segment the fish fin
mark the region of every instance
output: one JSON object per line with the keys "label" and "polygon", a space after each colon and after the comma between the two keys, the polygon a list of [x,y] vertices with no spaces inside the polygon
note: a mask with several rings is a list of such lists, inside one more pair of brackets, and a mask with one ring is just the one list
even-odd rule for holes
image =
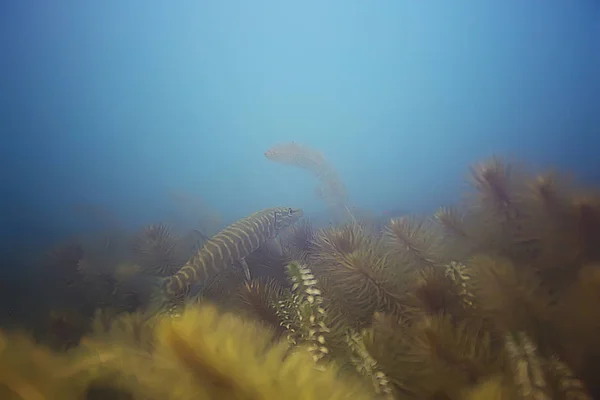
{"label": "fish fin", "polygon": [[150,315],[157,315],[167,313],[169,312],[169,306],[170,302],[168,297],[161,291],[154,294],[151,298],[148,304],[145,309],[145,312]]}
{"label": "fish fin", "polygon": [[248,282],[251,281],[251,276],[249,267],[247,261],[244,259],[246,258],[242,258],[238,260],[237,260],[235,264],[243,269],[246,279]]}
{"label": "fish fin", "polygon": [[198,252],[210,239],[210,237],[201,231],[197,229],[193,229],[193,233],[199,238],[195,242],[194,249],[194,253]]}
{"label": "fish fin", "polygon": [[268,252],[274,255],[279,256],[283,256],[284,253],[282,244],[278,237],[276,237],[266,241],[263,245]]}
{"label": "fish fin", "polygon": [[154,315],[162,313],[166,311],[170,300],[165,290],[165,286],[166,278],[144,274],[137,279],[135,283],[135,290],[140,296],[141,301],[144,305],[143,307],[144,312],[150,315]]}
{"label": "fish fin", "polygon": [[209,276],[203,281],[191,286],[189,292],[187,296],[191,299],[195,298],[197,299],[203,297],[205,292],[211,288],[216,285],[219,280],[219,275],[223,273],[222,269],[214,275]]}
{"label": "fish fin", "polygon": [[208,236],[201,231],[197,229],[193,229],[194,232],[205,242],[209,240],[210,239],[209,236]]}

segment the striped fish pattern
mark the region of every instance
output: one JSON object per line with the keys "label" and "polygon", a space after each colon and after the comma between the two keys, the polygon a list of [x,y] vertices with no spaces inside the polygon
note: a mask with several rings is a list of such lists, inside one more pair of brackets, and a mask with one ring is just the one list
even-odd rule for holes
{"label": "striped fish pattern", "polygon": [[203,281],[210,275],[239,262],[245,264],[245,258],[269,240],[276,237],[280,231],[292,225],[302,217],[303,213],[301,209],[282,207],[277,207],[256,212],[230,225],[218,233],[205,243],[199,251],[183,266],[173,275],[165,279],[164,286],[166,293],[169,297],[177,296],[191,286]]}

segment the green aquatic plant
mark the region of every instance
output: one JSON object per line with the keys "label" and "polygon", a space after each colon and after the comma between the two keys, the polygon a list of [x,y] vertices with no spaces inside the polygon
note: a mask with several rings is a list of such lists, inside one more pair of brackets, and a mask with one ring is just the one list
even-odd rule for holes
{"label": "green aquatic plant", "polygon": [[108,363],[108,367],[128,370],[121,372],[131,375],[131,379],[122,380],[118,385],[136,395],[151,399],[160,399],[164,398],[183,399],[193,396],[197,398],[210,399],[238,398],[253,399],[350,398],[364,399],[372,398],[369,391],[359,383],[340,380],[334,366],[325,365],[320,370],[316,370],[309,352],[303,351],[290,351],[287,342],[274,342],[271,333],[256,323],[231,314],[221,314],[214,306],[204,305],[187,308],[179,318],[160,317],[154,333],[156,345],[149,358],[132,355],[126,359],[119,357],[112,363]]}
{"label": "green aquatic plant", "polygon": [[358,224],[351,223],[340,227],[334,227],[318,231],[314,240],[313,251],[309,259],[318,278],[323,277],[332,284],[327,284],[326,290],[331,297],[331,301],[340,305],[347,314],[348,320],[351,324],[357,327],[367,325],[371,319],[374,312],[384,310],[392,312],[400,312],[405,282],[408,274],[404,266],[397,264],[392,264],[386,255],[381,241]]}
{"label": "green aquatic plant", "polygon": [[[371,391],[360,382],[346,380],[340,377],[335,365],[324,363],[316,370],[310,352],[301,349],[290,351],[288,343],[274,341],[271,332],[252,321],[231,314],[219,312],[214,306],[205,304],[186,308],[180,317],[159,316],[150,324],[147,319],[141,326],[137,317],[115,320],[108,334],[100,332],[85,340],[78,350],[67,354],[55,353],[34,343],[22,335],[0,335],[0,391],[3,399],[30,400],[50,399],[75,400],[87,395],[109,393],[127,398],[152,400],[201,398],[206,399],[240,398],[265,400],[274,399],[373,399]],[[143,327],[148,333],[152,347],[137,336],[135,326]]]}
{"label": "green aquatic plant", "polygon": [[34,400],[57,399],[73,400],[82,398],[88,384],[92,378],[91,370],[97,362],[75,351],[66,354],[56,352],[42,345],[35,343],[27,334],[20,332],[0,332],[0,398],[7,400]]}
{"label": "green aquatic plant", "polygon": [[441,207],[433,214],[433,220],[439,224],[439,242],[440,250],[448,259],[455,260],[463,260],[467,258],[476,251],[478,244],[478,239],[474,230],[475,225],[473,218],[469,218],[468,214],[463,210],[452,207]]}
{"label": "green aquatic plant", "polygon": [[326,339],[331,330],[327,325],[325,321],[325,317],[326,311],[323,307],[323,303],[322,294],[314,275],[311,270],[306,266],[295,262],[288,264],[286,270],[292,283],[292,292],[294,295],[294,299],[299,329],[299,337],[306,346],[312,355],[314,361],[318,363],[329,358],[331,353]]}
{"label": "green aquatic plant", "polygon": [[278,338],[282,337],[290,327],[283,324],[284,318],[281,318],[279,303],[283,301],[285,296],[292,296],[287,292],[274,280],[262,279],[255,279],[249,282],[245,282],[238,293],[239,307],[242,313],[265,325],[273,330]]}
{"label": "green aquatic plant", "polygon": [[440,239],[441,235],[433,221],[427,218],[401,217],[390,221],[385,232],[385,236],[388,253],[394,257],[395,261],[410,268],[414,268],[426,266],[434,266],[443,264]]}
{"label": "green aquatic plant", "polygon": [[140,234],[134,240],[132,246],[133,253],[135,257],[134,261],[141,266],[142,270],[147,273],[159,276],[166,276],[171,275],[177,271],[183,264],[186,260],[181,258],[177,252],[177,240],[171,231],[170,227],[162,222],[158,224],[152,224],[144,228]]}
{"label": "green aquatic plant", "polygon": [[[513,399],[590,399],[599,394],[600,326],[600,197],[556,173],[533,174],[521,167],[495,158],[473,166],[470,176],[471,190],[463,203],[440,208],[431,218],[408,216],[389,220],[383,232],[369,223],[350,223],[314,231],[307,222],[278,230],[277,243],[255,238],[256,229],[268,227],[263,219],[226,232],[240,237],[217,235],[207,242],[212,255],[234,255],[209,274],[194,278],[194,290],[183,292],[168,313],[150,316],[139,311],[132,313],[119,306],[120,287],[136,279],[142,267],[125,256],[103,273],[112,279],[98,279],[99,270],[74,248],[65,253],[65,271],[56,276],[56,282],[70,282],[75,275],[84,288],[98,287],[81,316],[84,322],[91,306],[98,314],[71,342],[69,351],[54,352],[20,335],[4,333],[1,339],[19,352],[0,352],[0,393],[9,399],[98,398],[104,397],[151,400],[195,398],[300,399],[369,398],[438,400]],[[320,154],[295,144],[271,153],[272,158],[310,170],[326,185],[336,176]],[[332,184],[327,196],[331,198],[343,193]],[[244,247],[243,266],[234,262]],[[124,247],[112,241],[106,249]],[[156,246],[168,254],[170,246]]]}
{"label": "green aquatic plant", "polygon": [[507,259],[478,255],[469,260],[466,264],[466,270],[471,278],[467,286],[469,292],[474,293],[474,306],[482,317],[489,321],[499,332],[511,332],[522,331],[527,332],[538,344],[551,342],[551,332],[549,328],[552,307],[556,298],[542,286],[536,276],[526,269],[517,267]]}
{"label": "green aquatic plant", "polygon": [[412,274],[405,297],[405,310],[404,317],[408,319],[420,318],[424,315],[428,315],[447,314],[458,320],[468,318],[472,318],[475,314],[472,308],[473,304],[473,297],[468,291],[460,280],[456,277],[450,263],[447,267],[426,267],[418,270]]}
{"label": "green aquatic plant", "polygon": [[396,391],[415,398],[457,398],[460,392],[494,374],[502,372],[503,358],[500,349],[495,345],[491,334],[484,329],[479,321],[465,321],[457,323],[453,322],[450,316],[441,314],[423,317],[412,322],[401,318],[376,313],[373,325],[366,339],[366,348],[380,366],[383,372],[388,376]]}
{"label": "green aquatic plant", "polygon": [[321,152],[317,150],[295,142],[289,142],[276,145],[267,150],[264,154],[267,159],[281,164],[295,166],[308,171],[319,180],[320,184],[315,191],[318,197],[326,202],[332,214],[337,218],[343,220],[342,216],[350,217],[352,221],[357,222],[350,209],[347,190],[337,171],[329,162]]}
{"label": "green aquatic plant", "polygon": [[377,361],[371,355],[367,349],[365,343],[366,332],[359,333],[350,329],[346,333],[346,341],[349,351],[348,357],[360,375],[371,380],[375,393],[382,396],[387,399],[396,399],[395,394],[390,381],[386,374],[382,371]]}
{"label": "green aquatic plant", "polygon": [[305,218],[289,228],[282,236],[283,247],[291,260],[307,261],[308,258],[313,248],[314,244],[315,232],[309,219]]}

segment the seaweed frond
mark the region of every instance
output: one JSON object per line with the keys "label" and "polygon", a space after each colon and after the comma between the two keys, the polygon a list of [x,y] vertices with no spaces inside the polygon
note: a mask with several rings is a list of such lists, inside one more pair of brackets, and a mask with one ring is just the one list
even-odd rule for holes
{"label": "seaweed frond", "polygon": [[99,309],[96,313],[92,325],[93,332],[84,339],[88,344],[92,341],[98,341],[121,345],[144,350],[148,352],[152,351],[154,344],[153,330],[157,322],[157,318],[139,311],[131,313],[123,313],[118,315]]}
{"label": "seaweed frond", "polygon": [[350,358],[358,373],[366,378],[369,378],[372,382],[376,394],[382,395],[387,399],[391,400],[395,399],[394,391],[386,374],[382,371],[377,362],[369,353],[365,345],[364,339],[367,332],[359,333],[350,329],[346,333],[346,341],[350,350]]}
{"label": "seaweed frond", "polygon": [[442,264],[442,246],[439,233],[431,220],[411,217],[401,217],[390,221],[386,231],[386,242],[388,251],[403,265],[409,268],[414,268],[422,266],[434,266]]}
{"label": "seaweed frond", "polygon": [[454,261],[452,261],[446,265],[445,272],[446,276],[459,288],[459,294],[464,308],[473,308],[475,296],[469,289],[469,284],[471,280],[471,276],[469,274],[465,265]]}
{"label": "seaweed frond", "polygon": [[511,332],[524,331],[537,343],[544,346],[544,354],[550,350],[546,347],[551,341],[552,331],[550,327],[552,306],[557,302],[554,294],[541,285],[538,279],[528,270],[524,268],[516,268],[509,260],[481,255],[477,255],[466,263],[466,271],[471,278],[467,286],[469,290],[475,297],[475,306],[482,317],[489,321],[501,332]]}
{"label": "seaweed frond", "polygon": [[558,395],[567,400],[592,400],[592,396],[588,393],[587,389],[581,379],[575,376],[575,374],[570,367],[563,362],[558,356],[554,355],[546,362],[545,369],[547,376],[549,382],[553,385],[555,396]]}
{"label": "seaweed frond", "polygon": [[471,183],[475,190],[469,199],[467,205],[469,209],[471,220],[475,222],[472,236],[475,241],[477,251],[496,254],[520,261],[524,257],[528,257],[531,250],[531,239],[522,236],[524,214],[523,203],[523,190],[526,184],[525,173],[522,169],[513,164],[507,163],[498,158],[493,158],[485,162],[478,164],[471,169]]}
{"label": "seaweed frond", "polygon": [[132,246],[135,257],[135,261],[140,265],[145,272],[159,276],[168,276],[174,274],[181,266],[181,262],[177,255],[176,248],[177,242],[175,238],[172,234],[169,226],[163,223],[148,225],[135,241]]}
{"label": "seaweed frond", "polygon": [[515,209],[516,203],[518,199],[516,195],[518,188],[519,177],[518,170],[513,165],[503,162],[500,158],[494,157],[487,161],[478,164],[471,168],[471,183],[476,191],[476,196],[475,204],[487,212],[505,218],[510,218]]}
{"label": "seaweed frond", "polygon": [[297,299],[290,290],[285,289],[282,296],[277,302],[275,306],[277,316],[280,322],[280,326],[285,329],[285,337],[287,342],[291,345],[296,346],[301,340],[302,333],[301,324],[299,320]]}
{"label": "seaweed frond", "polygon": [[555,330],[557,339],[560,344],[556,349],[561,358],[584,380],[590,389],[596,393],[600,390],[598,384],[597,373],[600,369],[600,343],[598,339],[600,335],[600,267],[596,264],[586,265],[579,269],[576,281],[571,283],[560,298],[552,314],[552,325]]}
{"label": "seaweed frond", "polygon": [[282,238],[281,239],[287,252],[292,260],[306,261],[309,255],[312,251],[313,244],[315,236],[315,232],[309,219],[303,218],[302,220],[295,224],[282,234]]}
{"label": "seaweed frond", "polygon": [[329,285],[328,289],[333,301],[341,305],[348,316],[349,320],[353,320],[363,325],[368,324],[374,312],[379,310],[398,313],[401,306],[407,272],[400,265],[392,265],[386,256],[381,241],[369,234],[360,226],[356,224],[348,224],[339,228],[331,228],[319,231],[316,236],[314,243],[314,251],[310,259],[317,275],[326,277],[328,281],[336,284]]}
{"label": "seaweed frond", "polygon": [[455,398],[462,391],[494,374],[502,372],[503,360],[501,349],[495,346],[491,334],[485,330],[478,320],[454,323],[448,315],[426,316],[412,325],[403,320],[377,314],[366,347],[393,383],[397,391],[421,398]]}
{"label": "seaweed frond", "polygon": [[514,242],[527,243],[531,249],[531,257],[527,262],[538,272],[540,277],[544,282],[558,288],[565,287],[573,280],[582,261],[578,252],[578,227],[577,208],[573,205],[572,194],[573,190],[569,180],[553,172],[549,172],[527,180],[522,195],[522,214],[526,217],[521,219],[521,229],[515,232]]}
{"label": "seaweed frond", "polygon": [[297,311],[299,324],[301,328],[301,332],[300,336],[303,342],[307,344],[307,348],[312,355],[315,362],[318,363],[330,356],[330,352],[326,342],[326,337],[330,330],[325,321],[325,310],[322,306],[323,300],[321,295],[321,291],[317,286],[317,281],[311,270],[307,266],[293,262],[287,265],[286,270],[292,283],[292,291],[295,295],[295,300]]}
{"label": "seaweed frond", "polygon": [[426,267],[415,272],[411,287],[408,293],[407,300],[407,304],[413,308],[412,313],[433,315],[441,313],[447,314],[459,319],[467,318],[473,315],[474,297],[467,286],[470,277],[464,272],[464,265],[455,262],[451,262],[445,267]]}
{"label": "seaweed frond", "polygon": [[279,318],[278,309],[278,303],[283,297],[283,290],[276,281],[269,279],[253,279],[252,281],[244,283],[238,294],[243,310],[260,322],[270,327],[280,336],[285,332],[285,328],[281,326],[281,322]]}
{"label": "seaweed frond", "polygon": [[26,335],[19,333],[0,332],[0,398],[7,400],[79,399],[85,391],[91,375],[78,364],[81,360],[76,356],[57,353],[41,345],[37,344]]}
{"label": "seaweed frond", "polygon": [[[189,398],[193,392],[195,397],[209,399],[237,398],[242,399],[270,399],[342,398],[367,399],[371,397],[367,390],[359,383],[339,380],[335,368],[328,366],[316,371],[308,353],[300,351],[290,353],[286,343],[273,344],[271,334],[258,325],[230,314],[221,315],[215,308],[206,305],[201,307],[187,309],[179,319],[163,319],[157,329],[157,339],[158,349],[154,359],[164,360],[165,366],[170,366],[170,375],[161,379],[144,379],[140,382],[146,387],[145,392],[151,393],[149,389],[157,390],[152,398],[160,398],[157,394],[164,393],[175,399]],[[167,378],[172,379],[168,385],[163,385]]]}
{"label": "seaweed frond", "polygon": [[326,201],[334,215],[339,215],[340,212],[345,213],[354,221],[354,216],[350,210],[348,203],[348,197],[347,190],[343,182],[334,168],[327,160],[321,152],[304,145],[299,144],[295,142],[291,142],[273,146],[264,153],[266,158],[275,162],[287,165],[292,165],[307,170],[319,179],[320,183],[316,191],[318,197]]}
{"label": "seaweed frond", "polygon": [[519,332],[513,335],[507,335],[505,346],[506,351],[511,363],[514,381],[519,390],[520,397],[524,399],[549,400],[553,399],[545,378],[540,358],[536,354],[537,350],[532,341],[523,332]]}
{"label": "seaweed frond", "polygon": [[464,212],[450,207],[440,207],[434,214],[433,219],[442,227],[442,232],[440,233],[443,253],[454,259],[460,260],[464,259],[473,252],[478,241],[474,236],[473,228],[473,221],[469,220]]}

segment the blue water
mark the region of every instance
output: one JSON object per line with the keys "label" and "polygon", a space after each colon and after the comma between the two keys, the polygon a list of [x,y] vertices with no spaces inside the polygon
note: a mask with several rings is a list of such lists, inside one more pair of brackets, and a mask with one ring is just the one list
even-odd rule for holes
{"label": "blue water", "polygon": [[[194,206],[219,215],[224,224],[262,208],[280,205],[302,207],[317,216],[326,208],[314,195],[315,179],[305,171],[270,162],[262,154],[275,144],[294,140],[322,151],[346,183],[353,206],[378,213],[395,208],[424,213],[461,198],[469,166],[494,154],[524,161],[535,167],[558,166],[586,180],[600,181],[600,2],[588,0],[422,2],[393,0],[365,1],[175,1],[21,1],[0,4],[1,53],[0,62],[1,247],[4,252],[22,252],[83,230],[116,225],[132,227],[177,216],[178,221],[195,219]],[[177,193],[186,198],[186,211],[175,199]]]}

